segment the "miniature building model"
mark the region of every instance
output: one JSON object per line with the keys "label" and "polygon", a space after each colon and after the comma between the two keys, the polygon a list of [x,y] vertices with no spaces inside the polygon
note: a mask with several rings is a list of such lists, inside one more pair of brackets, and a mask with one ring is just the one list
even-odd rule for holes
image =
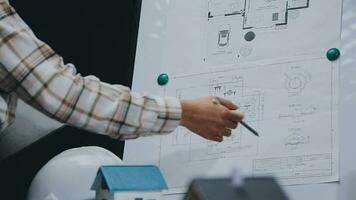
{"label": "miniature building model", "polygon": [[161,200],[162,190],[167,189],[167,185],[159,169],[155,166],[124,166],[104,166],[100,168],[91,189],[96,191],[96,200]]}
{"label": "miniature building model", "polygon": [[245,178],[242,185],[238,187],[234,187],[232,183],[231,179],[202,179],[194,180],[191,184],[189,188],[188,192],[185,198],[187,200],[288,200],[288,198],[274,178],[266,177],[260,178]]}

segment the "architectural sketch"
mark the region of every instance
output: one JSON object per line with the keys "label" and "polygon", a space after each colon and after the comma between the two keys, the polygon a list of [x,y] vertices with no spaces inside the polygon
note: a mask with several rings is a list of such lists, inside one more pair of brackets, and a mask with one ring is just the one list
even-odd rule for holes
{"label": "architectural sketch", "polygon": [[237,15],[241,15],[243,18],[243,29],[260,28],[268,28],[273,26],[284,25],[288,23],[288,10],[305,9],[309,7],[309,0],[209,0],[208,5],[208,20],[212,20],[223,17],[227,18],[231,16]]}
{"label": "architectural sketch", "polygon": [[291,133],[293,134],[288,135],[285,139],[285,145],[287,149],[291,150],[295,150],[299,148],[303,148],[301,147],[308,144],[310,144],[310,136],[304,137],[306,136],[302,136],[300,133],[296,132]]}
{"label": "architectural sketch", "polygon": [[265,0],[246,0],[246,9],[244,15],[244,22],[243,29],[260,28],[272,28],[276,26],[283,25],[287,25],[288,11],[288,1],[284,0],[275,0],[271,1]]}
{"label": "architectural sketch", "polygon": [[[325,70],[326,60],[313,60],[309,62],[304,61],[278,64],[254,69],[238,69],[176,77],[171,80],[174,84],[167,87],[168,95],[174,95],[180,98],[200,96],[218,96],[229,99],[240,106],[240,112],[244,113],[246,122],[263,134],[271,136],[264,138],[254,137],[245,127],[240,127],[233,131],[232,137],[225,139],[223,143],[218,143],[205,140],[181,126],[173,133],[161,140],[160,149],[161,161],[158,166],[165,169],[172,165],[172,161],[166,161],[165,156],[171,152],[184,152],[179,157],[179,165],[192,166],[197,166],[201,167],[201,163],[214,163],[227,160],[251,160],[254,168],[243,168],[251,170],[253,175],[267,175],[274,174],[284,182],[289,183],[298,182],[299,177],[309,176],[330,176],[336,172],[332,169],[331,146],[326,145],[325,150],[315,149],[320,137],[327,138],[331,143],[333,131],[330,127],[311,127],[309,122],[329,122],[334,115],[330,112],[323,112],[319,107],[330,106],[332,95],[330,88],[323,91],[330,91],[322,95],[324,100],[318,100],[317,105],[310,101],[308,95],[314,94],[314,89],[318,87],[323,88],[329,84],[323,84],[319,85],[313,77],[317,75],[319,70]],[[275,77],[267,80],[265,85],[259,83],[265,80],[255,80],[256,74],[261,74],[261,77]],[[176,182],[171,184],[179,188],[180,183]],[[268,140],[269,137],[278,136],[274,139]],[[277,156],[269,159],[268,155]],[[200,173],[192,169],[196,175]],[[321,96],[316,94],[315,98]],[[276,102],[270,99],[279,100]],[[272,92],[270,88],[275,88]],[[334,109],[329,107],[329,111]],[[270,148],[272,152],[268,152]]]}
{"label": "architectural sketch", "polygon": [[238,15],[230,15],[227,19],[219,17],[213,20],[209,20],[208,23],[209,23],[207,37],[207,56],[202,59],[207,63],[214,64],[224,62],[228,63],[232,63],[237,62],[238,58],[234,52],[236,47],[236,46],[240,46],[239,35],[241,31],[242,21],[240,20]]}
{"label": "architectural sketch", "polygon": [[[245,115],[245,121],[248,122],[255,127],[258,127],[259,122],[263,119],[263,95],[259,90],[250,91],[246,91],[245,86],[245,79],[241,76],[225,75],[212,78],[207,81],[205,85],[192,86],[188,88],[180,88],[176,89],[176,96],[180,98],[191,97],[192,94],[196,94],[203,91],[208,91],[207,95],[224,97],[224,98],[229,99],[241,106],[241,110]],[[171,138],[171,145],[180,147],[184,146],[188,149],[191,149],[187,155],[189,158],[189,162],[195,162],[205,160],[219,159],[240,156],[254,155],[257,154],[257,141],[255,137],[254,140],[244,140],[243,134],[249,134],[248,131],[241,128],[234,130],[233,136],[229,138],[228,137],[224,143],[218,143],[205,140],[183,127],[179,127],[178,129]],[[204,149],[203,151],[193,151],[197,148]]]}
{"label": "architectural sketch", "polygon": [[241,14],[244,12],[245,6],[245,0],[209,0],[208,5],[209,9],[208,16],[209,19],[219,17],[235,15]]}
{"label": "architectural sketch", "polygon": [[[256,137],[241,125],[234,130],[231,137],[225,138],[223,143],[218,143],[206,140],[183,127],[179,127],[172,133],[153,141],[155,149],[154,163],[159,166],[167,179],[170,189],[184,192],[184,188],[192,176],[225,175],[219,172],[229,172],[232,166],[238,165],[247,173],[258,176],[263,175],[274,175],[284,184],[312,183],[322,180],[334,181],[337,177],[337,160],[333,157],[337,151],[334,126],[336,121],[334,102],[334,85],[332,66],[326,59],[317,59],[307,60],[303,59],[295,62],[272,63],[263,67],[257,65],[246,68],[230,68],[208,72],[171,77],[170,83],[165,87],[165,95],[184,99],[205,96],[217,96],[229,99],[240,106],[240,112],[244,113],[246,122],[260,133],[262,137]],[[321,72],[326,75],[321,78],[314,79]],[[177,170],[185,171],[178,175]],[[315,124],[324,124],[316,127]]]}
{"label": "architectural sketch", "polygon": [[317,107],[313,105],[304,106],[303,104],[293,103],[288,106],[288,111],[284,113],[279,114],[279,118],[281,119],[285,119],[287,118],[292,119],[301,118],[306,116],[310,116],[316,113],[317,113]]}
{"label": "architectural sketch", "polygon": [[309,6],[309,1],[311,0],[288,0],[288,9],[291,10],[297,9],[308,8]]}
{"label": "architectural sketch", "polygon": [[221,96],[227,98],[242,97],[244,93],[243,88],[244,90],[244,82],[243,77],[235,76],[234,76],[227,78],[224,76],[220,77],[218,77],[210,80],[209,87],[209,94],[212,95],[217,96]]}
{"label": "architectural sketch", "polygon": [[330,176],[332,173],[332,154],[315,154],[313,155],[308,155],[274,158],[258,159],[254,160],[253,165],[253,174],[256,176],[266,175],[270,175],[277,176],[281,180],[291,179],[295,179],[309,177],[317,177]]}
{"label": "architectural sketch", "polygon": [[300,13],[296,11],[303,9],[307,9],[309,6],[309,0],[208,0],[207,22],[208,24],[207,53],[203,58],[203,62],[209,65],[236,63],[238,63],[241,57],[248,57],[252,52],[254,48],[246,48],[242,43],[246,42],[252,43],[257,36],[256,31],[261,30],[283,30],[288,23],[288,18],[296,19]]}
{"label": "architectural sketch", "polygon": [[239,105],[240,105],[240,109],[242,113],[243,112],[246,118],[246,121],[251,122],[257,122],[261,120],[263,120],[263,111],[264,113],[263,104],[263,95],[260,93],[255,93],[257,94],[248,95],[244,96]]}
{"label": "architectural sketch", "polygon": [[224,48],[228,46],[229,44],[230,34],[231,30],[229,25],[222,25],[220,28],[219,33],[218,42],[217,44],[219,48]]}
{"label": "architectural sketch", "polygon": [[[125,162],[136,164],[153,164],[159,166],[167,181],[169,188],[168,194],[185,192],[191,178],[198,177],[228,176],[233,168],[238,167],[248,175],[262,176],[273,175],[284,185],[321,183],[338,181],[339,177],[338,113],[339,93],[339,62],[331,62],[325,58],[325,51],[332,46],[337,46],[340,38],[340,28],[341,4],[339,0],[330,0],[327,5],[323,0],[180,0],[169,2],[168,10],[162,22],[162,37],[159,41],[159,51],[147,53],[156,40],[148,43],[143,42],[145,52],[140,52],[137,66],[140,71],[136,74],[133,90],[138,92],[151,91],[159,96],[176,97],[183,99],[189,99],[206,96],[219,96],[230,100],[240,106],[238,112],[244,112],[244,121],[259,132],[261,137],[257,137],[244,127],[239,125],[233,132],[231,137],[224,137],[224,142],[219,143],[206,140],[183,127],[179,127],[170,134],[151,137],[144,137],[125,143]],[[162,71],[170,75],[170,82],[164,86],[158,86],[154,83],[149,84],[142,77],[147,72],[146,63],[152,68],[152,73],[147,74],[147,80],[155,80],[158,73]],[[146,36],[150,36],[152,26],[145,24]],[[333,16],[333,20],[324,23],[329,16]]]}
{"label": "architectural sketch", "polygon": [[300,95],[303,90],[304,90],[308,83],[311,79],[312,78],[310,74],[306,72],[302,73],[299,73],[285,74],[286,77],[285,82],[285,86],[290,96],[293,96]]}

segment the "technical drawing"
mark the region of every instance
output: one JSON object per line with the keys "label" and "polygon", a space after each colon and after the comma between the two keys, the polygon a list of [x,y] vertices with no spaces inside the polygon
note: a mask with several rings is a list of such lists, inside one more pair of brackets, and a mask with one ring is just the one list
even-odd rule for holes
{"label": "technical drawing", "polygon": [[301,16],[300,10],[296,9],[294,10],[289,10],[288,15],[288,19],[294,20],[298,18],[299,18],[300,14]]}
{"label": "technical drawing", "polygon": [[317,112],[317,108],[313,105],[305,106],[301,104],[290,104],[289,107],[289,111],[285,113],[279,114],[279,118],[282,119],[290,118],[293,119],[299,118],[312,115],[316,113]]}
{"label": "technical drawing", "polygon": [[244,84],[243,79],[242,77],[232,77],[229,79],[224,78],[226,77],[219,77],[211,80],[209,86],[209,94],[215,96],[221,96],[227,98],[239,97],[243,96],[243,88]]}
{"label": "technical drawing", "polygon": [[[150,42],[143,42],[146,51],[151,43],[156,45],[159,51],[152,55],[161,59],[148,59],[147,55],[141,56],[133,89],[137,92],[152,90],[153,94],[182,99],[195,99],[200,97],[215,96],[228,99],[239,107],[236,111],[244,114],[244,121],[259,133],[259,138],[241,124],[233,130],[231,137],[224,137],[221,143],[210,141],[194,133],[185,127],[179,126],[169,134],[161,134],[150,137],[142,137],[134,141],[128,141],[125,147],[126,159],[131,163],[139,163],[154,164],[160,167],[167,180],[170,194],[184,192],[192,177],[227,176],[233,167],[239,166],[249,176],[272,175],[279,179],[283,185],[318,183],[338,180],[339,176],[339,100],[339,62],[331,62],[325,58],[324,50],[338,41],[341,7],[340,1],[333,0],[327,3],[322,0],[213,0],[199,1],[179,0],[164,4],[159,16],[148,19],[144,28]],[[170,75],[170,83],[160,88],[157,84],[146,84],[142,77],[146,68],[141,66],[145,64],[153,66],[154,72],[164,72]],[[210,101],[210,110],[225,109],[222,105],[215,105]],[[150,12],[158,9],[154,5],[147,4]],[[210,123],[201,122],[203,128],[209,129]],[[333,20],[323,23],[329,16],[333,16]],[[150,73],[149,79],[155,79],[155,73]],[[157,33],[159,38],[149,36]],[[147,126],[155,121],[147,121]],[[222,134],[218,129],[214,134]],[[159,120],[155,124],[160,123],[165,120]],[[162,124],[163,128],[170,125]]]}
{"label": "technical drawing", "polygon": [[263,105],[264,103],[263,98],[263,94],[259,91],[250,91],[246,92],[244,88],[244,81],[243,77],[236,76],[228,77],[222,76],[217,78],[210,81],[209,95],[216,96],[220,96],[229,99],[231,99],[240,106],[240,110],[245,114],[245,121],[257,122],[263,119]]}
{"label": "technical drawing", "polygon": [[189,152],[189,162],[196,162],[208,160],[214,160],[219,159],[239,157],[254,156],[258,153],[257,138],[255,137],[246,137],[252,135],[241,128],[241,127],[234,131],[231,137],[225,139],[223,143],[218,143],[210,141],[205,141],[205,145],[200,145],[200,151],[194,151],[195,147],[198,147],[198,145],[190,145],[191,150]]}
{"label": "technical drawing", "polygon": [[252,46],[247,46],[243,45],[243,42],[253,42],[257,36],[255,29],[263,29],[279,31],[287,28],[288,18],[296,19],[300,14],[298,11],[309,7],[309,0],[208,0],[208,10],[207,15],[208,29],[207,46],[206,53],[203,58],[203,62],[209,65],[224,64],[238,63],[242,57],[247,57],[251,55],[253,51]]}
{"label": "technical drawing", "polygon": [[267,176],[271,175],[275,176],[280,180],[301,178],[306,177],[317,177],[332,176],[332,154],[314,154],[312,155],[306,155],[285,157],[275,158],[255,159],[253,162],[253,176]]}
{"label": "technical drawing", "polygon": [[[218,143],[205,140],[183,127],[179,127],[172,135],[170,145],[178,148],[182,147],[189,149],[188,162],[196,162],[204,160],[207,160],[253,155],[257,154],[257,138],[253,136],[246,130],[241,127],[233,131],[232,136],[224,140],[224,143]],[[205,92],[205,95],[218,96],[231,100],[240,105],[240,109],[245,115],[245,121],[248,121],[252,125],[257,128],[260,121],[263,120],[263,95],[259,90],[249,91],[245,91],[245,82],[243,76],[228,75],[230,76],[219,76],[209,79],[206,85],[196,86],[192,86],[188,88],[176,88],[176,96],[180,98],[191,97],[191,94],[201,95]]]}
{"label": "technical drawing", "polygon": [[310,139],[309,135],[308,137],[301,136],[301,135],[297,133],[293,133],[286,138],[285,139],[285,146],[290,150],[295,150],[302,146],[310,143]]}
{"label": "technical drawing", "polygon": [[205,141],[205,144],[203,148],[203,151],[190,151],[189,154],[189,161],[194,162],[207,160],[218,159],[233,157],[244,155],[252,155],[256,153],[256,152],[255,148],[253,144],[251,144],[244,146],[241,144],[243,143],[241,129],[239,129],[234,131],[233,135],[231,137],[224,140],[224,144],[210,141]]}
{"label": "technical drawing", "polygon": [[[335,155],[333,143],[334,131],[329,123],[334,119],[334,104],[330,104],[333,93],[330,87],[332,68],[324,58],[294,62],[286,61],[282,63],[271,63],[264,67],[252,64],[244,68],[236,68],[232,65],[225,68],[207,70],[200,72],[171,76],[171,84],[167,85],[164,91],[166,96],[176,96],[184,99],[205,96],[217,96],[229,99],[240,106],[238,112],[243,112],[245,116],[244,121],[260,133],[262,137],[256,137],[248,130],[241,126],[234,130],[231,137],[224,137],[224,142],[220,143],[209,141],[200,137],[184,127],[178,127],[176,131],[162,137],[153,144],[156,151],[155,159],[157,163],[170,177],[170,186],[176,188],[184,187],[188,178],[215,170],[212,175],[219,174],[221,169],[228,171],[230,167],[239,164],[249,173],[257,176],[262,175],[273,175],[280,179],[282,184],[293,184],[313,182],[320,179],[333,180],[337,173],[335,164],[337,160],[330,156]],[[296,77],[302,76],[305,84],[294,84]],[[322,69],[324,81],[314,79]],[[176,175],[175,171],[183,169],[187,172],[184,176]],[[285,80],[290,80],[290,89],[286,88]],[[322,126],[315,126],[315,124],[326,124]],[[298,94],[298,96],[290,96],[290,94]],[[318,97],[322,99],[309,99]]]}
{"label": "technical drawing", "polygon": [[219,48],[224,48],[228,46],[229,44],[230,36],[230,32],[231,30],[229,25],[224,25],[226,26],[221,26],[219,31],[218,38],[218,44],[217,44]]}
{"label": "technical drawing", "polygon": [[260,28],[271,28],[280,26],[287,25],[290,12],[288,11],[293,10],[305,9],[309,7],[309,0],[251,0],[246,0],[246,9],[243,13],[244,19],[243,29]]}
{"label": "technical drawing", "polygon": [[309,0],[288,0],[288,9],[292,10],[293,9],[297,9],[308,8],[309,6]]}
{"label": "technical drawing", "polygon": [[243,29],[260,28],[271,28],[279,25],[283,25],[287,24],[288,12],[288,2],[285,0],[275,0],[271,1],[261,0],[248,0],[244,16],[244,22]]}
{"label": "technical drawing", "polygon": [[309,0],[244,0],[210,0],[208,3],[208,20],[210,20],[221,17],[227,17],[235,15],[239,15],[243,17],[243,29],[260,28],[269,28],[275,26],[284,25],[288,23],[288,11],[290,10],[305,9],[309,7]]}
{"label": "technical drawing", "polygon": [[208,31],[206,45],[207,43],[206,52],[203,58],[203,61],[210,65],[214,65],[224,63],[233,63],[238,61],[238,57],[236,54],[236,48],[239,47],[241,42],[239,36],[241,33],[242,20],[240,20],[241,16],[239,15],[232,15],[225,18],[219,17],[212,19],[208,21]]}
{"label": "technical drawing", "polygon": [[255,93],[257,94],[248,95],[244,96],[239,104],[240,104],[240,111],[244,113],[246,121],[251,122],[257,122],[263,120],[263,103],[264,105],[263,99],[263,95],[260,93]]}
{"label": "technical drawing", "polygon": [[221,16],[228,16],[240,14],[244,11],[245,5],[245,0],[209,0],[208,5],[209,9],[208,16],[209,19]]}
{"label": "technical drawing", "polygon": [[285,86],[290,96],[294,96],[302,94],[301,93],[306,87],[308,83],[311,79],[312,78],[310,74],[306,72],[302,73],[299,73],[285,74],[286,77],[285,82]]}

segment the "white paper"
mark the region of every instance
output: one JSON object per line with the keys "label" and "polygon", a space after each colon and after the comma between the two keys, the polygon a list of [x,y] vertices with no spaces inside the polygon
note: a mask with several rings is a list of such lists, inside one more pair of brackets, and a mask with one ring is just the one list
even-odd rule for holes
{"label": "white paper", "polygon": [[[282,184],[300,184],[338,181],[338,129],[337,125],[338,87],[338,62],[329,62],[324,55],[329,48],[339,46],[340,36],[341,1],[331,0],[326,4],[324,0],[209,0],[171,0],[168,13],[165,49],[162,59],[162,69],[170,75],[171,79],[161,95],[189,98],[211,95],[227,98],[241,106],[240,111],[245,113],[245,121],[259,132],[262,137],[257,137],[241,126],[233,132],[233,136],[222,143],[208,142],[180,126],[174,133],[161,137],[142,138],[126,143],[124,159],[126,163],[158,164],[168,182],[171,193],[184,191],[190,180],[195,177],[228,176],[234,167],[238,167],[248,174],[257,176],[272,175],[276,176]],[[134,84],[144,84],[144,82],[134,82]]]}

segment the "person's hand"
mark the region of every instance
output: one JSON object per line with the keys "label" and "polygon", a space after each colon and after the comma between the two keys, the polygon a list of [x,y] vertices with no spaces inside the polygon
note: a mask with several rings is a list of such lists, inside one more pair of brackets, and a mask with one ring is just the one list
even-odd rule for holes
{"label": "person's hand", "polygon": [[230,101],[219,97],[205,97],[196,99],[188,100],[181,100],[182,110],[182,114],[181,125],[187,128],[191,131],[209,140],[220,142],[222,142],[224,136],[229,137],[232,133],[232,129],[237,128],[238,124],[243,118],[243,114],[236,111],[239,107]]}

